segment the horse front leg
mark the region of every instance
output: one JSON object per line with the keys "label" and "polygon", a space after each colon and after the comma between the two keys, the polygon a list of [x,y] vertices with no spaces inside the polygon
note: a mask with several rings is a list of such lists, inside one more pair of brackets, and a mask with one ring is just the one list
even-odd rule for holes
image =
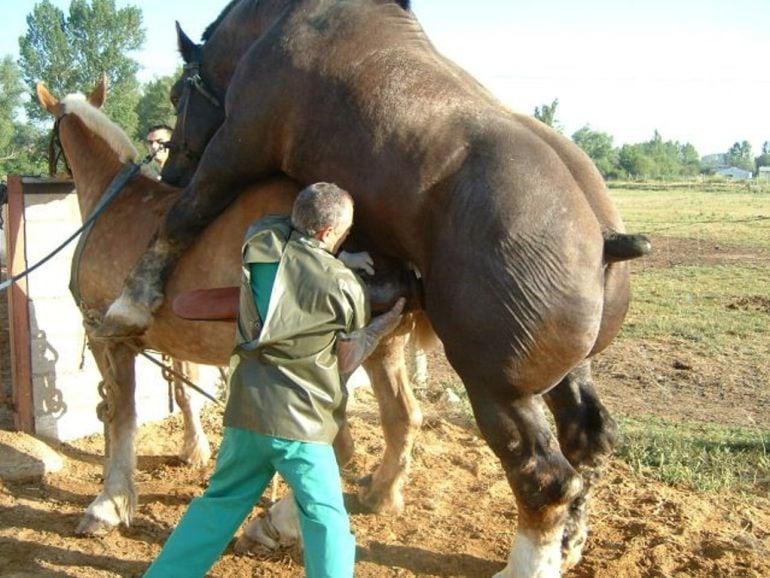
{"label": "horse front leg", "polygon": [[544,396],[556,422],[558,439],[562,452],[572,465],[581,475],[583,483],[582,493],[571,504],[562,541],[563,569],[569,569],[580,561],[588,532],[588,520],[591,489],[600,476],[602,467],[616,445],[618,433],[617,425],[599,399],[593,383],[590,361],[587,360],[572,371],[553,389]]}
{"label": "horse front leg", "polygon": [[77,535],[103,536],[120,524],[129,525],[136,507],[137,499],[134,477],[136,462],[135,439],[137,427],[135,401],[135,350],[129,345],[118,343],[107,343],[91,341],[91,348],[103,378],[100,388],[103,400],[97,409],[97,415],[104,424],[105,442],[104,483],[102,491],[88,507],[76,530]]}
{"label": "horse front leg", "polygon": [[[202,406],[201,398],[193,400],[193,395],[181,379],[174,377],[173,382],[175,399],[182,413],[184,425],[184,435],[182,448],[179,457],[185,463],[197,468],[203,467],[209,462],[211,455],[211,450],[209,442],[200,420],[200,410]],[[178,374],[186,375],[193,382],[198,381],[199,374],[196,364],[175,360],[173,360],[173,369]]]}
{"label": "horse front leg", "polygon": [[378,513],[396,514],[402,512],[404,508],[402,489],[406,479],[411,461],[411,454],[416,436],[422,424],[422,412],[411,388],[406,365],[405,352],[410,336],[407,329],[412,320],[405,319],[401,327],[382,340],[378,347],[364,364],[379,406],[379,413],[385,441],[385,451],[381,462],[371,477],[370,481],[359,493],[359,501],[371,511]]}
{"label": "horse front leg", "polygon": [[238,184],[215,172],[192,182],[175,201],[148,247],[128,274],[121,295],[109,306],[102,322],[94,331],[95,336],[105,338],[129,337],[143,334],[149,326],[154,314],[163,303],[165,285],[183,253],[215,218],[234,200],[240,189]]}

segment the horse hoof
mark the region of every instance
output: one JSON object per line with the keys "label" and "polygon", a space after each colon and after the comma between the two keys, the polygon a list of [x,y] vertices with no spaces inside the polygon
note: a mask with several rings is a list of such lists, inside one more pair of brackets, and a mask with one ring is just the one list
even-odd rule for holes
{"label": "horse hoof", "polygon": [[371,486],[372,481],[373,477],[372,473],[367,475],[363,476],[356,479],[356,484],[363,487],[367,487]]}
{"label": "horse hoof", "polygon": [[232,549],[236,555],[263,558],[274,556],[276,552],[281,549],[281,545],[275,542],[270,541],[272,545],[251,538],[243,533],[236,541]]}
{"label": "horse hoof", "polygon": [[372,492],[370,488],[364,488],[358,495],[359,503],[368,511],[380,515],[398,515],[404,512],[405,507],[402,495],[394,495],[387,493]]}
{"label": "horse hoof", "polygon": [[199,469],[204,467],[209,463],[211,456],[211,451],[206,447],[202,448],[197,446],[193,449],[184,451],[179,455],[179,459],[185,464],[194,469]]}
{"label": "horse hoof", "polygon": [[149,326],[152,319],[152,313],[148,308],[134,302],[131,298],[121,295],[108,309],[101,323],[91,333],[91,337],[98,339],[115,339],[135,337],[142,335]]}
{"label": "horse hoof", "polygon": [[80,522],[76,530],[76,535],[81,536],[100,537],[108,535],[114,528],[114,525],[106,521],[87,514]]}
{"label": "horse hoof", "polygon": [[99,340],[118,340],[139,337],[146,331],[146,327],[142,327],[135,325],[128,324],[122,319],[105,318],[103,322],[94,329],[90,334],[91,338]]}

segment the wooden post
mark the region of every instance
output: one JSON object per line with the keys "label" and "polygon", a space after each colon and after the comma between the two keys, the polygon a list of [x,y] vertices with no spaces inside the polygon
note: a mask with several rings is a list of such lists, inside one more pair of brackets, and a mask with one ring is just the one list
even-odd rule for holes
{"label": "wooden post", "polygon": [[[34,412],[30,340],[29,305],[27,282],[26,277],[16,282],[8,289],[12,377],[12,390],[14,423],[16,430],[28,433],[34,433]],[[7,241],[8,278],[26,270],[24,200],[22,178],[18,176],[8,176],[8,208]]]}

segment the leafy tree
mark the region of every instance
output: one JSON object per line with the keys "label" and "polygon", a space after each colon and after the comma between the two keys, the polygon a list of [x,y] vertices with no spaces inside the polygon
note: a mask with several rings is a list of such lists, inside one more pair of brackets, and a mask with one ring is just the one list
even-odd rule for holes
{"label": "leafy tree", "polygon": [[650,178],[654,171],[654,163],[650,157],[646,152],[642,143],[629,145],[627,144],[621,147],[618,157],[620,167],[627,176],[634,179],[639,179]]}
{"label": "leafy tree", "polygon": [[10,174],[42,174],[45,168],[36,153],[36,149],[43,134],[28,125],[18,123],[16,115],[22,105],[22,99],[25,89],[21,79],[21,71],[9,55],[0,61],[0,178],[5,178]]}
{"label": "leafy tree", "polygon": [[[770,166],[770,152],[764,152],[755,159],[756,172],[758,173],[760,167]],[[765,150],[764,148],[763,146],[763,150]]]}
{"label": "leafy tree", "polygon": [[[27,33],[19,39],[20,51],[19,62],[25,82],[34,96],[34,87],[38,80],[43,80],[54,93],[61,95],[73,92],[88,92],[104,72],[110,80],[110,95],[106,107],[107,114],[131,134],[135,132],[137,123],[136,107],[139,97],[137,74],[139,64],[127,54],[140,48],[145,40],[141,9],[131,6],[117,10],[113,0],[71,0],[68,17],[48,0],[43,0],[34,6],[32,13],[27,16]],[[39,106],[35,97],[26,106],[28,117],[35,120],[47,120],[47,115]]]}
{"label": "leafy tree", "polygon": [[556,121],[555,117],[559,102],[557,97],[550,105],[544,104],[540,107],[536,107],[534,113],[534,117],[538,120],[551,127],[559,129],[558,123]]}
{"label": "leafy tree", "polygon": [[589,125],[585,125],[572,135],[572,140],[585,151],[595,164],[602,175],[606,178],[612,178],[617,177],[619,172],[618,159],[618,153],[617,149],[613,148],[613,137],[606,133],[592,130]]}
{"label": "leafy tree", "polygon": [[648,142],[631,145],[624,145],[620,150],[618,163],[623,172],[629,177],[637,179],[658,179],[694,176],[700,172],[700,161],[696,149],[689,143],[682,144],[675,141],[664,141],[659,132],[655,131],[652,139]]}
{"label": "leafy tree", "polygon": [[747,170],[752,171],[755,165],[751,145],[748,141],[745,140],[741,142],[735,142],[726,154],[726,161],[728,165],[733,166]]}
{"label": "leafy tree", "polygon": [[770,140],[764,142],[762,148],[762,153],[765,154],[770,154]]}
{"label": "leafy tree", "polygon": [[171,88],[176,79],[182,73],[179,71],[173,75],[156,78],[143,86],[143,93],[137,104],[136,111],[138,119],[137,131],[135,135],[138,140],[144,139],[147,128],[154,125],[165,124],[173,127],[175,123],[175,111],[169,97]]}
{"label": "leafy tree", "polygon": [[21,81],[20,71],[10,56],[7,56],[0,61],[0,161],[12,153],[9,148],[15,132],[14,119],[17,110],[21,104],[21,98],[24,93],[24,87]]}

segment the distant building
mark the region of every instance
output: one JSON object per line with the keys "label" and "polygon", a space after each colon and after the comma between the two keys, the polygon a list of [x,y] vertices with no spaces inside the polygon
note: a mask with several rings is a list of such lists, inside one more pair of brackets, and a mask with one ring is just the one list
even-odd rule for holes
{"label": "distant building", "polygon": [[752,178],[753,174],[752,172],[740,168],[734,167],[719,168],[715,172],[716,175],[735,180],[747,180]]}
{"label": "distant building", "polygon": [[712,154],[701,157],[701,164],[705,167],[713,169],[722,168],[727,167],[726,160],[726,154]]}
{"label": "distant building", "polygon": [[763,167],[759,167],[757,177],[758,180],[766,180],[770,181],[770,166],[761,166]]}

